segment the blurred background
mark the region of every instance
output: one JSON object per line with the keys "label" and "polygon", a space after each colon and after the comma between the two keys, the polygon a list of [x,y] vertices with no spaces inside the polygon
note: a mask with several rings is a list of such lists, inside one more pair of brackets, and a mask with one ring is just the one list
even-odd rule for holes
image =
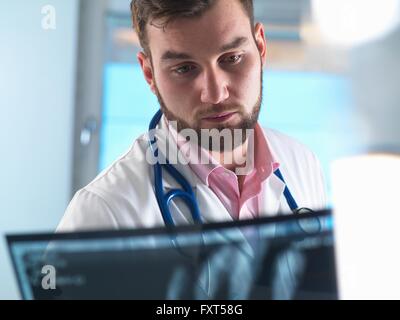
{"label": "blurred background", "polygon": [[[130,147],[135,138],[147,130],[148,124],[158,105],[142,76],[136,57],[140,49],[137,37],[132,29],[129,7],[131,0],[0,0],[0,148],[1,155],[0,196],[0,299],[19,299],[3,235],[11,233],[54,231],[75,191],[84,186]],[[359,154],[369,149],[368,137],[374,136],[357,108],[361,97],[368,94],[368,88],[375,89],[375,84],[368,83],[373,75],[374,62],[379,66],[380,53],[398,49],[388,48],[378,41],[365,49],[366,43],[383,38],[396,27],[399,1],[255,0],[256,20],[265,23],[268,46],[268,63],[264,73],[264,98],[260,121],[262,125],[275,128],[296,138],[312,149],[321,161],[327,181],[329,205],[333,207],[330,168],[332,162],[343,157]]]}

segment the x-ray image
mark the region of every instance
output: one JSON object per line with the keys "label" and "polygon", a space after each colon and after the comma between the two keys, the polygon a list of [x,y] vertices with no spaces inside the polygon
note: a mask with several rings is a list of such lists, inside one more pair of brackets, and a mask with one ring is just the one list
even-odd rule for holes
{"label": "x-ray image", "polygon": [[[165,299],[169,300],[190,299],[212,300],[273,299],[281,300],[294,299],[338,299],[334,254],[333,237],[329,216],[326,212],[312,221],[320,220],[317,225],[322,228],[303,228],[310,224],[305,215],[302,221],[289,217],[277,222],[268,220],[255,220],[243,225],[237,223],[216,225],[206,228],[183,228],[175,230],[156,230],[50,235],[44,235],[20,238],[16,236],[9,239],[10,251],[13,257],[16,273],[25,299]],[[56,272],[53,291],[43,286],[43,278],[51,275],[42,273],[44,267]]]}

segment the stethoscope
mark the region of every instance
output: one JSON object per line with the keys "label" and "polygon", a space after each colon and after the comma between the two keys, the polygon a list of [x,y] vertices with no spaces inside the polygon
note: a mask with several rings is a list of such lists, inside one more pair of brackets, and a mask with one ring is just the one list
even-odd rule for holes
{"label": "stethoscope", "polygon": [[[199,208],[192,187],[182,174],[173,166],[169,162],[166,158],[165,163],[161,164],[157,160],[153,166],[154,170],[154,184],[155,194],[165,225],[170,226],[175,226],[172,215],[169,209],[170,204],[173,199],[178,198],[182,199],[187,205],[190,210],[193,221],[196,224],[201,224],[202,220]],[[308,213],[312,213],[313,210],[306,208],[300,208],[291,193],[286,183],[280,170],[278,169],[273,173],[285,184],[284,195],[291,211],[295,214]],[[149,146],[156,160],[158,157],[157,141],[156,137],[152,135],[157,126],[160,121],[163,114],[161,110],[159,110],[152,119],[149,126]],[[182,189],[173,189],[165,194],[164,191],[162,172],[163,167],[179,184]],[[321,230],[321,225],[318,218],[318,222],[316,227],[314,223],[313,230],[304,230],[304,226],[299,225],[302,230],[308,233],[311,231],[315,232]]]}

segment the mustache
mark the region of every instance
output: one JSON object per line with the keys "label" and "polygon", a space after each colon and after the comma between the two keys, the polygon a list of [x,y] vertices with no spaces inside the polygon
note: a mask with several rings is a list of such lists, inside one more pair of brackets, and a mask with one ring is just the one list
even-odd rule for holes
{"label": "mustache", "polygon": [[196,117],[197,119],[201,119],[209,117],[216,114],[228,112],[241,112],[243,109],[243,107],[239,105],[235,104],[236,105],[216,105],[205,108],[203,108],[197,113]]}

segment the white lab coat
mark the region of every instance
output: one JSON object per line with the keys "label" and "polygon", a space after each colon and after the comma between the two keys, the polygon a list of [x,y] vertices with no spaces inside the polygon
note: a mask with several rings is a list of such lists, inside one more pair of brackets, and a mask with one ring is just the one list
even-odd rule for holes
{"label": "white lab coat", "polygon": [[[57,232],[64,232],[105,229],[138,228],[158,227],[164,224],[156,199],[153,186],[153,168],[146,160],[146,153],[148,149],[148,139],[146,133],[136,140],[128,152],[116,161],[87,186],[77,192],[69,205],[61,222],[57,228]],[[282,174],[293,196],[300,207],[305,207],[316,210],[326,208],[325,185],[320,165],[316,157],[306,147],[289,137],[273,130],[267,128],[264,133],[274,158],[279,162]],[[201,181],[188,165],[179,164],[175,166],[184,176],[191,185],[196,196],[203,221],[210,222],[231,221],[232,217],[218,198],[210,188]],[[281,213],[291,213],[283,193],[285,185],[280,179],[273,174],[267,180],[265,190],[259,199],[259,216],[272,216]],[[177,226],[192,223],[192,218],[186,206],[178,201],[170,207],[174,220]],[[168,131],[164,119],[160,120],[157,142],[160,150],[167,150],[162,147],[168,138]],[[166,192],[172,188],[179,188],[177,182],[164,171],[164,185]],[[174,149],[176,144],[172,143]]]}

